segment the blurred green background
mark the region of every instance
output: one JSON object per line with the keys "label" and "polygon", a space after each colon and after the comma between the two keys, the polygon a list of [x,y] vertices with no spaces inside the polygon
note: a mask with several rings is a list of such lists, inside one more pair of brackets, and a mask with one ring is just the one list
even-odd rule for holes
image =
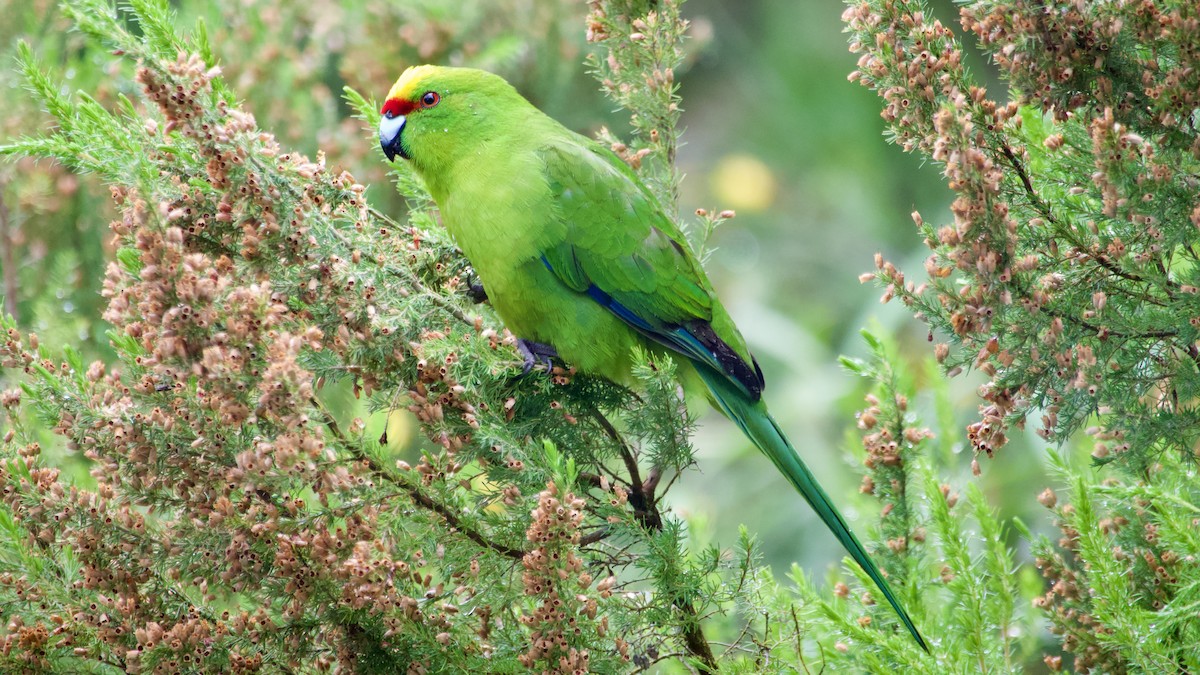
{"label": "blurred green background", "polygon": [[[884,142],[876,95],[846,80],[857,58],[847,51],[839,3],[691,0],[684,10],[693,22],[687,70],[679,74],[686,130],[678,164],[685,175],[681,212],[699,208],[735,209],[739,216],[716,232],[708,271],[766,372],[771,408],[817,474],[859,529],[869,521],[859,510],[854,412],[861,407],[865,384],[838,367],[837,355],[865,353],[858,330],[866,326],[892,337],[915,372],[935,378],[926,328],[898,306],[878,304],[880,290],[857,282],[878,251],[919,278],[926,253],[908,215],[916,208],[929,220],[948,220],[949,193],[936,169]],[[372,130],[363,128],[339,97],[344,85],[380,98],[405,66],[425,62],[484,67],[505,75],[539,107],[578,131],[591,134],[605,124],[622,133],[626,122],[601,95],[583,64],[585,3],[577,0],[356,0],[330,5],[263,0],[180,1],[173,3],[186,30],[203,19],[226,78],[264,129],[276,134],[286,149],[325,154],[330,165],[347,169],[366,185],[374,205],[398,215],[403,202],[387,182]],[[53,164],[22,161],[0,163],[0,266],[4,307],[49,345],[72,343],[93,359],[108,356],[99,290],[110,251],[107,225],[111,212],[106,187]],[[690,521],[698,541],[733,545],[740,523],[758,534],[768,559],[780,572],[795,560],[820,577],[841,551],[801,500],[730,424],[708,413],[698,437],[699,467],[675,487],[671,504]],[[36,133],[51,123],[24,91],[12,57],[17,39],[29,40],[44,63],[65,76],[64,86],[110,103],[118,93],[134,93],[128,65],[106,52],[91,48],[50,0],[1,0],[0,139]],[[1001,514],[1040,524],[1044,518],[1033,497],[1046,485],[1036,437],[1017,435],[994,461],[982,460],[982,477],[973,480],[961,430],[975,412],[974,390],[983,381],[963,376],[951,381],[949,423],[936,428],[933,406],[922,397],[914,408],[927,424],[950,436],[958,451],[946,479],[979,481]],[[390,437],[420,443],[411,428],[393,420]],[[82,459],[62,457],[86,481]],[[949,2],[934,4],[943,19],[954,17]]]}

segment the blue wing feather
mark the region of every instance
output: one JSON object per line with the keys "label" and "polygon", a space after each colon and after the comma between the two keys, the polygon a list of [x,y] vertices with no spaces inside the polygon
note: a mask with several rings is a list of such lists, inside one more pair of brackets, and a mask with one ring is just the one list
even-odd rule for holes
{"label": "blue wing feather", "polygon": [[[608,310],[643,335],[666,347],[706,366],[722,374],[725,370],[715,352],[704,345],[698,337],[685,327],[664,325],[659,321],[651,321],[636,314],[593,283],[588,286],[585,292],[590,299]],[[735,379],[730,380],[752,400],[757,400],[761,391],[751,391],[741,382]],[[545,267],[554,274],[554,268],[544,254],[540,259]]]}

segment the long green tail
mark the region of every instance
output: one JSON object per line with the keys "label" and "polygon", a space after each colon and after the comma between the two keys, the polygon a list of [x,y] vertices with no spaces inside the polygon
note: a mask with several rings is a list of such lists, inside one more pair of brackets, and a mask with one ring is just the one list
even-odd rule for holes
{"label": "long green tail", "polygon": [[806,466],[769,413],[763,401],[750,402],[726,377],[698,364],[696,369],[707,386],[719,408],[765,453],[800,493],[852,557],[875,583],[917,643],[928,653],[929,648],[879,570],[826,493]]}

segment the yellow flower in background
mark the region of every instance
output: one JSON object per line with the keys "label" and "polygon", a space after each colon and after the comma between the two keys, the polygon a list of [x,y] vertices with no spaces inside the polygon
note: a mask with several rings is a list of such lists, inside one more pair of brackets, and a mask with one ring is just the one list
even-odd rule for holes
{"label": "yellow flower in background", "polygon": [[778,190],[778,183],[772,171],[763,161],[752,155],[742,153],[728,154],[720,160],[710,176],[710,184],[717,202],[724,206],[744,213],[757,213],[766,210],[774,203]]}

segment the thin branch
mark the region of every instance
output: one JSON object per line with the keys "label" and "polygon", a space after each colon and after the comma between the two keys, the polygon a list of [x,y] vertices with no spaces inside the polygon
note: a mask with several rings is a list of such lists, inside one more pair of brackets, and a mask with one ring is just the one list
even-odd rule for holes
{"label": "thin branch", "polygon": [[630,671],[631,675],[635,675],[646,672],[653,666],[659,663],[672,659],[683,659],[690,655],[684,652],[671,652],[661,654],[655,658],[646,662],[644,666],[640,666],[636,670]]}
{"label": "thin branch", "polygon": [[675,483],[682,475],[682,471],[676,470],[658,495],[658,499],[665,497]]}
{"label": "thin branch", "polygon": [[703,673],[714,674],[719,672],[718,664],[709,644],[704,635],[699,618],[690,603],[677,600],[676,605],[685,615],[682,626],[684,642],[689,653],[700,661],[699,671]]}
{"label": "thin branch", "polygon": [[449,507],[435,500],[409,481],[404,476],[388,471],[373,458],[361,450],[358,444],[345,436],[336,420],[319,399],[314,397],[309,400],[322,414],[326,425],[350,452],[355,459],[364,463],[378,476],[394,483],[407,492],[415,504],[433,512],[442,517],[450,528],[462,534],[468,539],[483,548],[488,549],[515,560],[522,560],[527,552],[489,539],[474,529],[464,526],[457,514]]}
{"label": "thin branch", "polygon": [[397,476],[389,476],[392,480],[396,480],[399,485],[409,493],[415,503],[440,515],[452,529],[459,531],[470,540],[480,546],[517,560],[522,560],[527,552],[507,546],[487,539],[477,531],[463,526],[460,520],[447,506],[436,501],[413,485],[408,484],[403,479],[397,480]]}
{"label": "thin branch", "polygon": [[807,675],[811,674],[804,657],[801,640],[801,631],[799,625],[798,618],[794,604],[790,604],[790,611],[795,631],[795,648],[799,662]]}
{"label": "thin branch", "polygon": [[623,461],[630,475],[631,486],[640,493],[642,489],[642,482],[636,458],[632,450],[620,434],[611,423],[599,410],[593,409],[590,414],[598,423],[604,431],[617,445]]}
{"label": "thin branch", "polygon": [[595,531],[581,537],[578,543],[579,547],[590,545],[598,542],[608,537],[611,533],[610,529],[606,526],[602,526]]}
{"label": "thin branch", "polygon": [[589,487],[602,487],[604,483],[604,479],[600,475],[588,472],[580,472],[578,475],[579,480],[588,484]]}
{"label": "thin branch", "polygon": [[[1037,194],[1030,177],[1023,164],[1012,149],[1007,143],[1002,143],[1001,148],[1004,155],[1017,174],[1021,181],[1031,206],[1048,221],[1056,226],[1066,239],[1081,252],[1086,250],[1056,218],[1047,203]],[[1147,282],[1145,278],[1125,271],[1102,255],[1088,255],[1111,273],[1133,282]]]}
{"label": "thin branch", "polygon": [[[362,256],[391,275],[401,278],[436,305],[469,326],[474,326],[474,321],[452,302],[428,288],[411,271],[401,267],[384,265],[382,261],[368,251],[359,251]],[[399,231],[404,229],[399,223],[374,207],[367,209],[373,217]],[[331,227],[329,231],[339,242],[350,249],[355,248],[345,234],[335,227]],[[269,172],[268,168],[258,157],[251,157],[251,163],[262,172]],[[285,183],[284,187],[295,196],[299,197],[303,195],[290,183]]]}
{"label": "thin branch", "polygon": [[[650,495],[646,495],[646,484],[642,481],[636,458],[632,450],[620,434],[601,412],[593,409],[591,414],[601,427],[616,443],[630,476],[632,491],[629,498],[639,522],[648,529],[656,531],[662,529],[662,518],[652,498],[653,486],[657,484],[659,476],[654,477]],[[702,629],[700,618],[691,603],[677,598],[675,605],[684,615],[681,627],[685,645],[689,654],[700,662],[699,670],[703,673],[717,673],[719,669],[716,659]]]}

